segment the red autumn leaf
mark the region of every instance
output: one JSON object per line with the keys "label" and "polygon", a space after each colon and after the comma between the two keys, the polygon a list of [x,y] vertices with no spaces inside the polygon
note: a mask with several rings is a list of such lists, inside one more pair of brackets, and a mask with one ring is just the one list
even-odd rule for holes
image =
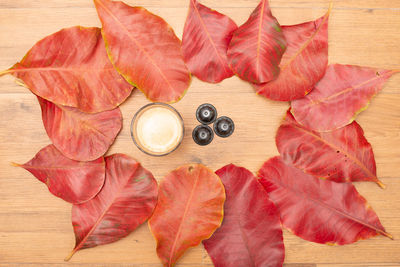
{"label": "red autumn leaf", "polygon": [[164,102],[174,102],[180,100],[188,88],[190,84],[191,77],[183,60],[181,49],[181,43],[170,26],[160,17],[153,14],[141,7],[131,7],[122,2],[115,2],[108,0],[94,0],[99,17],[103,26],[102,33],[106,43],[106,48],[111,60],[121,74],[132,84],[138,87],[151,101]]}
{"label": "red autumn leaf", "polygon": [[348,65],[333,64],[328,66],[325,76],[317,83],[312,92],[303,98],[291,102],[292,112],[297,121],[307,127],[317,131],[330,131],[342,127],[351,123],[360,112],[366,109],[372,97],[378,93],[382,88],[384,84],[396,71],[377,69]]}
{"label": "red autumn leaf", "polygon": [[237,26],[233,20],[226,16],[201,4],[196,0],[190,0],[189,12],[186,21],[183,33],[182,46],[182,50],[185,62],[193,75],[206,82],[217,83],[229,77],[233,76],[233,72],[229,67],[226,55],[229,43],[232,37],[233,31],[237,29]]}
{"label": "red autumn leaf", "polygon": [[152,174],[133,159],[123,154],[115,154],[105,158],[106,162],[106,180],[103,188],[97,196],[91,200],[83,204],[73,206],[72,211],[72,222],[76,238],[76,244],[74,249],[66,259],[69,260],[75,252],[81,249],[89,248],[114,242],[126,236],[133,231],[150,217],[157,202],[157,183]]}
{"label": "red autumn leaf", "polygon": [[94,161],[88,162],[81,162],[72,160],[66,157],[61,153],[52,145],[48,145],[37,153],[33,159],[22,165],[17,164],[15,165],[25,169],[33,174],[37,179],[46,184],[50,192],[54,195],[68,202],[75,204],[86,202],[96,196],[103,186],[105,177],[105,166],[104,159],[100,158]]}
{"label": "red autumn leaf", "polygon": [[262,0],[250,16],[248,20],[235,31],[229,46],[227,54],[229,63],[234,72],[241,78],[252,83],[258,84],[268,82],[276,78],[279,73],[279,65],[283,54],[286,48],[286,42],[280,26],[275,17],[273,17],[269,6],[268,0]]}
{"label": "red autumn leaf", "polygon": [[102,37],[99,28],[86,28],[77,26],[65,29],[51,35],[38,42],[25,56],[22,60],[7,71],[0,74],[10,73],[23,81],[33,93],[52,102],[65,106],[75,107],[85,112],[94,113],[113,109],[124,101],[131,94],[132,86],[123,79],[113,67],[108,58]]}
{"label": "red autumn leaf", "polygon": [[39,102],[42,110],[42,118],[47,134],[57,149],[66,156],[71,159],[82,161],[88,161],[96,159],[104,155],[107,151],[114,141],[122,126],[122,115],[119,108],[112,110],[94,114],[90,114],[82,112],[75,108],[59,106],[38,97]]}
{"label": "red autumn leaf", "polygon": [[216,173],[221,179],[226,191],[226,201],[224,207],[224,219],[220,228],[216,230],[210,239],[203,241],[204,246],[216,267],[228,267],[275,266],[282,266],[284,259],[284,246],[280,220],[279,215],[275,206],[269,199],[265,191],[251,172],[246,169],[230,164],[220,169]]}
{"label": "red autumn leaf", "polygon": [[269,198],[274,202],[280,212],[282,224],[296,235],[306,240],[318,243],[333,244],[343,245],[353,243],[362,239],[367,239],[380,234],[392,238],[390,234],[386,233],[377,216],[372,209],[351,183],[336,183],[331,181],[319,179],[311,175],[306,174],[299,169],[288,163],[285,164],[280,157],[274,157],[269,160],[263,165],[259,171],[260,181],[268,193]]}
{"label": "red autumn leaf", "polygon": [[258,94],[273,100],[285,101],[289,101],[303,97],[311,91],[316,83],[323,77],[327,67],[328,61],[328,21],[330,10],[325,15],[317,20],[296,25],[282,26],[282,31],[287,41],[287,48],[280,63],[280,73],[277,79],[261,85],[254,85]]}
{"label": "red autumn leaf", "polygon": [[378,180],[376,173],[376,166],[373,151],[371,146],[364,136],[363,130],[356,121],[342,128],[329,132],[317,132],[303,126],[296,122],[289,110],[285,119],[278,130],[276,137],[276,141],[277,147],[283,159],[306,172],[321,178],[337,182],[366,181],[372,181],[377,183],[382,186],[384,185]]}
{"label": "red autumn leaf", "polygon": [[203,240],[209,238],[212,234],[221,224],[223,217],[223,207],[225,199],[225,194],[223,185],[219,177],[209,169],[201,164],[182,166],[168,174],[162,181],[159,186],[159,196],[157,205],[153,215],[149,221],[149,226],[157,242],[157,253],[164,266],[173,266],[188,248],[196,246]]}

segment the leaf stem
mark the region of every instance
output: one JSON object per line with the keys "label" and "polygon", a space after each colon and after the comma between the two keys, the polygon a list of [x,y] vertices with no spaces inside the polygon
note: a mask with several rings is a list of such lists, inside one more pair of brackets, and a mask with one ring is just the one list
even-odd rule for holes
{"label": "leaf stem", "polygon": [[327,13],[328,14],[330,14],[332,9],[333,9],[333,5],[334,5],[333,1],[330,1],[329,6]]}
{"label": "leaf stem", "polygon": [[28,88],[28,87],[25,83],[18,79],[17,80],[16,78],[15,83],[23,87]]}
{"label": "leaf stem", "polygon": [[76,251],[74,250],[76,249],[72,250],[70,254],[63,260],[65,261],[69,261],[75,253]]}
{"label": "leaf stem", "polygon": [[394,237],[390,234],[384,231],[380,231],[377,233],[381,233],[380,234],[389,238],[392,240],[394,240]]}
{"label": "leaf stem", "polygon": [[11,165],[14,167],[20,167],[23,165],[13,162],[11,162]]}
{"label": "leaf stem", "polygon": [[1,76],[12,73],[13,72],[15,71],[11,69],[7,69],[9,70],[0,71],[0,76]]}
{"label": "leaf stem", "polygon": [[385,183],[384,185],[381,181],[377,180],[376,183],[383,189],[385,189],[386,188]]}

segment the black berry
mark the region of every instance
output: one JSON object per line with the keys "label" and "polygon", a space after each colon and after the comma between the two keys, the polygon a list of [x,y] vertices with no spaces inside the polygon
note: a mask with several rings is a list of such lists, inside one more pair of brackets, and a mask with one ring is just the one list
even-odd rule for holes
{"label": "black berry", "polygon": [[213,140],[214,134],[212,130],[209,126],[205,125],[197,125],[199,126],[195,127],[192,133],[192,137],[195,142],[199,145],[204,146],[209,144]]}
{"label": "black berry", "polygon": [[217,119],[214,124],[214,132],[219,136],[225,138],[231,135],[234,131],[234,122],[229,117],[223,116]]}
{"label": "black berry", "polygon": [[213,105],[209,104],[205,103],[207,104],[203,104],[198,107],[196,113],[196,117],[199,122],[206,125],[214,122],[217,117],[217,111],[215,107]]}

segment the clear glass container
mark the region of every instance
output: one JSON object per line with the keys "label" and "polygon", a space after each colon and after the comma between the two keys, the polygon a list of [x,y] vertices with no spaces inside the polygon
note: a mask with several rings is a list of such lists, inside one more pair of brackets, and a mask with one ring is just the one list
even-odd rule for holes
{"label": "clear glass container", "polygon": [[149,155],[156,156],[163,156],[169,154],[177,149],[182,142],[184,135],[184,123],[182,118],[178,111],[168,104],[162,103],[153,103],[146,105],[139,109],[134,116],[131,123],[131,137],[136,146],[143,152]]}

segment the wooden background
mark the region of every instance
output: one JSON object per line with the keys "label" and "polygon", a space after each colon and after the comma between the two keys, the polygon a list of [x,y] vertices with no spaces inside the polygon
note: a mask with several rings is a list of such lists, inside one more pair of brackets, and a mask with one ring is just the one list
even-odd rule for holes
{"label": "wooden background", "polygon": [[[15,84],[12,76],[0,78],[0,266],[161,266],[155,251],[155,243],[146,224],[126,238],[116,243],[78,252],[69,263],[62,262],[74,245],[74,237],[70,220],[71,205],[51,195],[45,186],[25,170],[10,166],[11,161],[23,163],[32,158],[41,148],[50,143],[42,124],[40,109],[35,97],[26,89]],[[147,102],[143,94],[136,90],[125,104],[121,106],[124,118],[124,128],[109,153],[121,152],[136,158],[159,179],[169,171],[184,163],[200,162],[215,170],[229,163],[235,163],[256,172],[263,162],[278,153],[274,141],[275,132],[289,104],[270,101],[256,95],[248,84],[233,77],[217,85],[207,84],[194,79],[191,87],[186,96],[175,106],[183,115],[187,132],[182,146],[170,156],[156,158],[145,155],[136,148],[130,138],[129,131],[130,120],[136,111]],[[374,98],[370,107],[357,118],[374,149],[379,177],[388,187],[384,190],[372,183],[357,183],[357,188],[368,200],[379,216],[387,231],[395,237],[394,241],[382,237],[378,237],[351,245],[334,247],[307,242],[285,231],[286,258],[285,262],[288,266],[319,267],[342,266],[400,266],[400,74],[390,79],[381,93]],[[392,69],[400,69],[400,0],[340,0],[335,2],[329,24],[329,63],[357,64]],[[91,0],[0,0],[0,69],[6,69],[21,59],[30,47],[38,40],[62,28],[76,25],[91,26],[101,26]],[[213,143],[205,147],[196,146],[191,138],[191,131],[196,126],[195,111],[198,105],[205,102],[214,103],[220,115],[231,116],[237,125],[233,136],[227,139],[215,138]],[[282,24],[293,24],[315,19],[323,15],[328,7],[328,0],[270,0],[273,12]],[[127,0],[129,4],[143,6],[166,19],[181,38],[189,0]],[[203,0],[204,4],[230,16],[239,24],[243,23],[257,4],[258,0]],[[179,262],[178,266],[211,266],[212,263],[201,245],[188,251]]]}

